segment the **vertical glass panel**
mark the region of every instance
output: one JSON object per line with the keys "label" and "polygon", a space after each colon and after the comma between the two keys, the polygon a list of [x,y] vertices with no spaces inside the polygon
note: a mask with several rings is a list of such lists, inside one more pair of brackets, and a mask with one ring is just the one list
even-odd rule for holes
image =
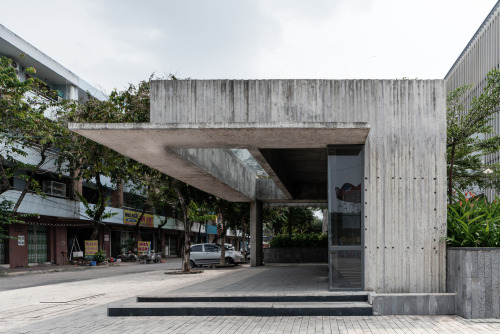
{"label": "vertical glass panel", "polygon": [[336,289],[362,289],[362,279],[361,274],[362,272],[361,250],[340,250],[330,252],[330,260],[332,271],[332,283],[331,288]]}
{"label": "vertical glass panel", "polygon": [[361,204],[363,170],[361,152],[361,148],[347,149],[329,149],[329,187],[330,229],[331,233],[330,238],[330,245],[361,245],[361,216],[362,202]]}

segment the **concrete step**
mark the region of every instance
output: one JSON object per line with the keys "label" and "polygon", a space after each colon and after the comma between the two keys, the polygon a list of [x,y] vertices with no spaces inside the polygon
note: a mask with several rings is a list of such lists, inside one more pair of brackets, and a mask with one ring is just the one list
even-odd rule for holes
{"label": "concrete step", "polygon": [[366,302],[253,302],[217,302],[215,303],[205,301],[201,302],[143,302],[126,305],[112,305],[108,307],[108,316],[365,316],[372,315],[372,308],[370,304]]}
{"label": "concrete step", "polygon": [[368,294],[359,294],[353,293],[345,294],[339,293],[341,294],[319,295],[230,295],[208,296],[179,295],[175,296],[137,296],[137,302],[147,302],[151,303],[158,302],[167,303],[184,302],[204,302],[208,303],[229,302],[244,302],[248,303],[263,302],[368,302]]}

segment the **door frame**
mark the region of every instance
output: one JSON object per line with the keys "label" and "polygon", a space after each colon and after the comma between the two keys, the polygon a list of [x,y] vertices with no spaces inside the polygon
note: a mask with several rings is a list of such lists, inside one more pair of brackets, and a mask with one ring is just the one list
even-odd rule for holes
{"label": "door frame", "polygon": [[[365,144],[357,144],[355,145],[327,145],[327,169],[328,179],[327,183],[328,187],[328,255],[329,289],[331,291],[363,291],[365,286],[365,256],[364,252],[365,246],[365,227],[364,222],[365,218],[364,211],[365,195],[364,180],[366,179],[365,172]],[[352,149],[355,148],[361,148],[361,164],[362,168],[360,197],[360,223],[361,241],[360,245],[332,245],[332,231],[331,227],[333,223],[332,221],[332,205],[333,201],[331,196],[336,196],[334,189],[333,181],[330,176],[331,169],[329,156],[335,154],[330,154],[331,150],[340,149]],[[360,251],[361,269],[361,288],[332,288],[333,282],[332,253],[335,251],[350,251],[348,250]]]}

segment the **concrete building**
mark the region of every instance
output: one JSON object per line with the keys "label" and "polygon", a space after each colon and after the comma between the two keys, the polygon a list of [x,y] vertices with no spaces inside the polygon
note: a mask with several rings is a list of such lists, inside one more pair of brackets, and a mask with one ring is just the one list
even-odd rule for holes
{"label": "concrete building", "polygon": [[[467,111],[473,98],[479,96],[482,92],[486,84],[486,74],[494,68],[500,68],[500,1],[498,1],[490,12],[464,49],[448,72],[445,77],[447,94],[448,93],[463,85],[472,85],[472,86],[463,102]],[[484,157],[485,165],[499,162],[500,156],[500,152],[497,152]],[[496,117],[491,124],[495,134],[500,133],[500,117]],[[494,199],[496,192],[492,189],[486,189],[485,192],[489,199]]]}
{"label": "concrete building", "polygon": [[[68,175],[58,176],[54,162],[57,152],[54,151],[43,168],[43,173],[35,177],[41,184],[45,197],[28,192],[19,209],[19,213],[37,213],[39,218],[33,218],[25,224],[16,224],[9,226],[9,235],[21,239],[0,240],[0,265],[15,267],[47,262],[63,264],[68,261],[73,240],[77,239],[83,251],[85,240],[90,239],[92,223],[86,215],[84,206],[70,189],[78,190],[91,203],[96,203],[96,192],[92,189],[93,185],[81,180],[75,181]],[[0,24],[0,57],[4,56],[12,59],[20,80],[26,80],[25,67],[35,67],[38,77],[53,90],[57,90],[61,98],[85,101],[88,93],[99,99],[107,99],[105,95],[72,72]],[[105,210],[117,213],[114,217],[107,219],[99,239],[99,245],[111,256],[117,256],[120,252],[122,243],[132,235],[134,223],[130,224],[127,216],[137,213],[131,203],[132,193],[127,184],[115,188],[110,179],[102,178],[101,182],[107,186],[110,198],[109,205]],[[176,256],[179,252],[184,225],[174,219],[169,218],[167,223],[160,231],[157,227],[163,217],[152,212],[147,215],[147,222],[141,227],[143,240],[152,242],[152,248],[161,249],[165,255]],[[192,237],[193,241],[212,241],[217,234],[216,227],[210,224],[194,225]],[[25,184],[21,178],[13,177],[10,181],[12,189],[0,194],[0,198],[17,201]],[[32,148],[27,157],[18,157],[22,162],[36,164],[39,160],[39,153]],[[236,231],[229,231],[227,242],[237,243]],[[25,171],[17,170],[14,175],[20,175]],[[156,243],[161,239],[161,245]]]}
{"label": "concrete building", "polygon": [[[189,184],[230,201],[242,201],[251,203],[251,265],[261,265],[262,229],[262,210],[264,204],[329,206],[329,277],[331,290],[363,290],[381,293],[437,293],[446,291],[445,244],[442,239],[446,234],[446,160],[445,80],[182,80],[178,81],[153,81],[151,85],[151,122],[146,124],[72,124],[72,130]],[[270,177],[257,179],[255,171],[240,161],[230,149],[247,149]]]}

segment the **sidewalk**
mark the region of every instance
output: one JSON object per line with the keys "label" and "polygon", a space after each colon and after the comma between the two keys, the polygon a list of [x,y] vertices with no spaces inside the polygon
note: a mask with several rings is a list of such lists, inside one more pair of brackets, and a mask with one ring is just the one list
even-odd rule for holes
{"label": "sidewalk", "polygon": [[36,274],[57,272],[79,270],[91,269],[106,268],[117,266],[132,265],[139,264],[139,262],[134,263],[128,262],[113,262],[105,265],[95,266],[91,267],[86,265],[64,265],[46,264],[44,263],[33,266],[14,268],[6,268],[0,267],[0,276],[16,276],[30,274]]}
{"label": "sidewalk", "polygon": [[[105,268],[119,267],[139,265],[143,265],[141,261],[135,262],[109,262],[104,265],[89,266],[91,265],[74,265],[68,264],[66,265],[62,265],[42,263],[37,265],[25,267],[12,268],[8,268],[0,267],[0,276],[15,276],[31,274],[56,273],[54,272],[74,271],[91,269],[93,270]],[[180,259],[176,257],[162,259],[167,263],[175,261],[180,261]]]}
{"label": "sidewalk", "polygon": [[[135,301],[136,296],[194,295],[249,294],[273,293],[278,294],[320,293],[326,284],[325,279],[326,275],[321,267],[300,267],[296,272],[292,266],[267,266],[259,267],[240,266],[229,269],[205,270],[201,275],[165,275],[166,269],[117,276],[4,291],[0,291],[0,333],[49,333],[53,334],[72,333],[215,333],[223,334],[242,333],[346,333],[350,334],[381,333],[401,334],[412,333],[456,334],[475,333],[489,334],[500,333],[500,319],[469,320],[454,316],[363,316],[359,317],[307,316],[282,317],[214,316],[134,317],[108,317],[106,311],[111,303],[126,303]],[[314,270],[318,273],[314,281],[306,285],[303,279],[309,279]],[[34,280],[38,275],[31,276]]]}

